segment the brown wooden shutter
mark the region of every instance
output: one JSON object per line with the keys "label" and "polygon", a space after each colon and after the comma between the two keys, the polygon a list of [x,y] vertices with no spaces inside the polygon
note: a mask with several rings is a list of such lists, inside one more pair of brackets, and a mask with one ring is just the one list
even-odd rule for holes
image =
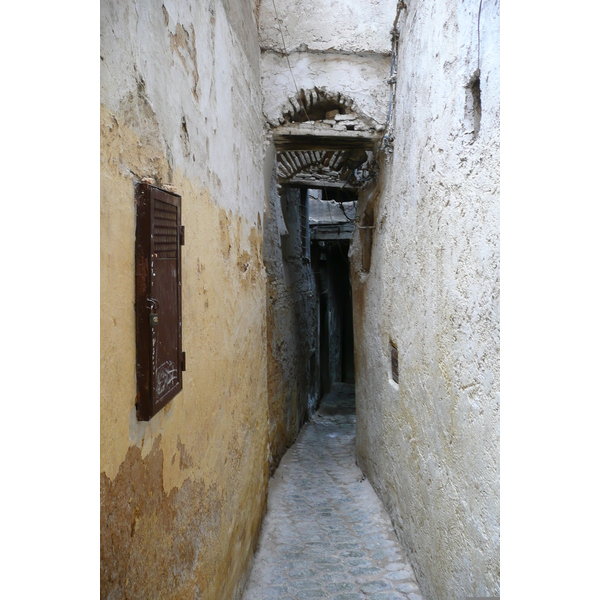
{"label": "brown wooden shutter", "polygon": [[137,364],[137,396],[136,407],[138,420],[147,421],[161,409],[182,390],[182,373],[185,357],[182,351],[181,256],[181,245],[183,241],[183,229],[181,225],[181,196],[170,193],[145,183],[139,183],[136,187],[136,330]]}

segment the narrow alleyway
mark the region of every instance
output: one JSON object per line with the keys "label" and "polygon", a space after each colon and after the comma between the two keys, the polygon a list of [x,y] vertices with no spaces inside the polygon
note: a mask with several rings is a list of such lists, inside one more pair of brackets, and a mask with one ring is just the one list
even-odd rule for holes
{"label": "narrow alleyway", "polygon": [[500,596],[500,0],[452,2],[389,0],[171,0],[163,3],[128,0],[100,0],[100,92],[100,599],[266,600],[351,599],[451,600]]}
{"label": "narrow alleyway", "polygon": [[253,569],[242,600],[292,600],[315,599],[349,600],[369,598],[381,600],[422,600],[412,571],[396,538],[389,518],[376,494],[355,463],[355,426],[354,385],[336,382],[311,421],[303,429],[293,447],[288,450],[269,485],[268,510],[263,525]]}

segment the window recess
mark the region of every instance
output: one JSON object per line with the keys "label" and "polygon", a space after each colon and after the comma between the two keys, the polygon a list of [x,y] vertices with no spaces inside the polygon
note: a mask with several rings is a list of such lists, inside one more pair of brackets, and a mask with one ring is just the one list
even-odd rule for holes
{"label": "window recess", "polygon": [[181,247],[183,243],[184,228],[181,224],[181,196],[166,191],[146,183],[138,183],[135,190],[136,212],[135,269],[136,303],[136,361],[137,383],[136,410],[138,421],[148,421],[182,390],[182,373],[185,369],[185,354],[182,350]]}

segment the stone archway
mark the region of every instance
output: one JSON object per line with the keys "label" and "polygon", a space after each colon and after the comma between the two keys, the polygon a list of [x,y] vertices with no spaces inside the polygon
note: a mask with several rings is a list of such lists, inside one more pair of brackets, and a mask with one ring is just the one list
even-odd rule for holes
{"label": "stone archway", "polygon": [[[354,116],[356,121],[355,126],[359,126],[357,130],[369,131],[379,131],[383,128],[378,125],[360,109],[353,99],[340,92],[334,92],[316,87],[308,90],[300,89],[298,93],[289,97],[280,109],[280,115],[278,123],[269,122],[274,127],[295,123],[303,123],[310,121],[323,123],[328,120],[327,114],[336,111],[342,116]],[[339,119],[340,123],[351,119]]]}
{"label": "stone archway", "polygon": [[271,123],[277,149],[277,176],[280,183],[302,185],[320,185],[357,188],[362,184],[362,171],[371,171],[374,153],[382,128],[360,110],[352,99],[340,92],[333,92],[316,87],[308,90],[302,89],[282,106],[277,127]]}

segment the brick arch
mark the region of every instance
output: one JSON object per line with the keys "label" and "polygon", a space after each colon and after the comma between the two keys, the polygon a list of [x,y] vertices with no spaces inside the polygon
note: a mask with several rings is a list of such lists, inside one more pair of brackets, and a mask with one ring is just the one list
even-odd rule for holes
{"label": "brick arch", "polygon": [[322,167],[328,168],[333,171],[337,170],[343,160],[343,151],[286,151],[278,154],[278,175],[287,179],[293,177],[302,172],[309,172],[314,169]]}
{"label": "brick arch", "polygon": [[325,119],[325,114],[332,110],[338,110],[340,114],[355,113],[362,122],[369,128],[374,127],[375,123],[358,108],[353,99],[339,92],[331,92],[321,88],[315,87],[309,90],[301,89],[295,96],[290,96],[286,102],[281,108],[281,115],[279,119],[279,124],[304,122],[308,120],[315,121],[321,121]]}
{"label": "brick arch", "polygon": [[280,152],[277,155],[277,175],[279,182],[283,183],[295,179],[296,184],[302,180],[305,184],[324,185],[343,182],[350,190],[360,184],[355,169],[361,169],[370,160],[368,154],[360,150],[305,151],[297,150]]}

